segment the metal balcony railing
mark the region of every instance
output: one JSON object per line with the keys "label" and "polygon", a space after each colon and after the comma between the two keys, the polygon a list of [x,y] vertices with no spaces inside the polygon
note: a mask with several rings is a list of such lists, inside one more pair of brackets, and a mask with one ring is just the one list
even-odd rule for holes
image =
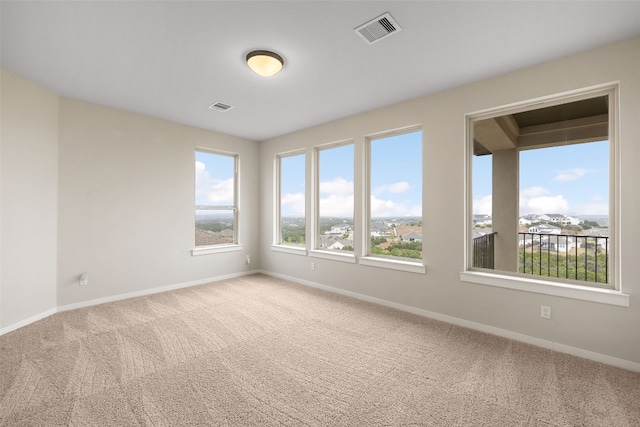
{"label": "metal balcony railing", "polygon": [[497,233],[493,232],[473,239],[473,267],[480,268],[494,269],[494,237]]}
{"label": "metal balcony railing", "polygon": [[578,280],[605,284],[608,283],[609,267],[609,237],[599,236],[529,233],[519,233],[519,272],[529,274]]}
{"label": "metal balcony railing", "polygon": [[[519,239],[519,250],[518,272],[528,274],[577,280],[596,283],[607,284],[609,275],[609,237],[601,236],[531,233],[518,233]],[[479,268],[494,269],[495,233],[490,233],[473,239],[473,267]]]}

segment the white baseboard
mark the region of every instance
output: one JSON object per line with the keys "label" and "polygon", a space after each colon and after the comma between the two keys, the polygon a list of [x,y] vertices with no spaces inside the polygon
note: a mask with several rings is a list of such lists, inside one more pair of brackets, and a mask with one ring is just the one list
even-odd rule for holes
{"label": "white baseboard", "polygon": [[559,352],[568,354],[636,372],[640,372],[640,363],[634,362],[595,352],[530,336],[523,334],[463,319],[389,301],[309,281],[290,276],[268,271],[261,270],[258,272],[271,276],[350,297],[403,311],[475,330],[510,339]]}
{"label": "white baseboard", "polygon": [[173,290],[229,279],[242,276],[259,273],[258,269],[208,278],[150,289],[122,294],[81,302],[60,306],[43,312],[7,326],[0,329],[0,336],[45,318],[56,313],[105,303],[111,302]]}
{"label": "white baseboard", "polygon": [[35,322],[43,319],[57,312],[57,308],[53,308],[43,312],[30,317],[2,328],[0,328],[0,336]]}
{"label": "white baseboard", "polygon": [[202,279],[194,281],[170,285],[139,291],[116,295],[92,300],[60,306],[58,307],[58,311],[61,312],[106,303],[132,298],[149,295],[179,289],[195,286],[212,282],[224,280],[259,273],[258,269],[225,275]]}

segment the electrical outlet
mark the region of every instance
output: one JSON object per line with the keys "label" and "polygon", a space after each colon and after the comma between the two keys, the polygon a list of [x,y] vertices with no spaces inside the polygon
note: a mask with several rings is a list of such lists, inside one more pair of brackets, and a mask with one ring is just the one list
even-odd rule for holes
{"label": "electrical outlet", "polygon": [[540,314],[541,317],[547,319],[551,319],[551,308],[552,307],[548,306],[541,305],[541,309]]}
{"label": "electrical outlet", "polygon": [[250,255],[246,255],[246,264],[250,264],[251,260],[250,259]]}
{"label": "electrical outlet", "polygon": [[88,284],[88,273],[85,272],[81,274],[79,280],[79,285],[82,286],[87,286]]}
{"label": "electrical outlet", "polygon": [[311,270],[314,271],[315,271],[315,262],[311,262]]}

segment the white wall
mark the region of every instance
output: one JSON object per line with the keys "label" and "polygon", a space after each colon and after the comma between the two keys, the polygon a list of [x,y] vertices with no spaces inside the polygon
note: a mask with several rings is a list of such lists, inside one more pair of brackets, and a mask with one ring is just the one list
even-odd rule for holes
{"label": "white wall", "polygon": [[[258,263],[258,144],[254,142],[124,111],[66,98],[60,98],[60,164],[58,270],[58,306],[65,306],[107,297],[245,272]],[[238,153],[240,164],[239,240],[244,251],[196,256],[190,255],[194,245],[194,153],[196,147],[207,147]],[[89,276],[89,286],[78,287],[79,275],[85,271]],[[251,256],[252,266],[245,265],[246,254]]]}
{"label": "white wall", "polygon": [[[640,306],[636,303],[640,290],[640,245],[640,194],[636,186],[640,179],[640,119],[640,38],[631,40],[479,82],[300,131],[264,142],[260,145],[261,193],[260,251],[262,268],[267,271],[436,313],[636,363],[640,363],[640,344],[637,327],[640,323]],[[458,276],[464,265],[465,114],[614,81],[620,81],[620,99],[621,201],[620,208],[622,283],[623,291],[631,296],[630,308],[461,282]],[[365,135],[414,124],[422,124],[424,177],[423,196],[423,242],[427,268],[426,275],[401,272],[316,258],[312,259],[271,250],[273,231],[273,159],[276,153],[307,147],[308,154],[315,145],[352,138],[356,140],[356,154],[361,153]],[[553,320],[540,319],[540,304],[550,305],[553,310]],[[356,189],[362,176],[361,164],[356,163]],[[363,196],[356,190],[356,207]],[[317,265],[314,272],[309,268],[312,260]]]}
{"label": "white wall", "polygon": [[1,154],[0,273],[0,330],[51,313],[56,307],[56,272],[58,165],[58,96],[9,72],[1,70]]}

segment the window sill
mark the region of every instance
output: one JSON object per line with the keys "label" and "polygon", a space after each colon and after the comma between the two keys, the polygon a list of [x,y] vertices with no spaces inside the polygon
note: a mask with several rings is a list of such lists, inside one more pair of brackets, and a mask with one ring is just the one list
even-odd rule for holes
{"label": "window sill", "polygon": [[227,244],[225,245],[221,245],[201,247],[194,248],[192,251],[192,256],[196,256],[217,253],[222,253],[238,251],[243,250],[242,245],[238,244]]}
{"label": "window sill", "polygon": [[356,263],[356,259],[354,253],[345,253],[335,252],[320,250],[311,250],[308,254],[312,257],[320,258],[338,261],[352,263]]}
{"label": "window sill", "polygon": [[421,263],[417,263],[406,261],[372,257],[363,257],[359,259],[359,263],[362,265],[396,270],[415,273],[426,274],[426,267]]}
{"label": "window sill", "polygon": [[280,252],[297,255],[303,256],[307,256],[307,251],[305,247],[301,247],[282,245],[272,245],[271,250],[276,252]]}
{"label": "window sill", "polygon": [[581,300],[613,305],[628,307],[629,305],[630,296],[619,291],[605,289],[601,289],[569,284],[565,284],[530,278],[511,276],[500,274],[475,271],[464,271],[460,273],[460,280],[466,282],[517,290]]}

